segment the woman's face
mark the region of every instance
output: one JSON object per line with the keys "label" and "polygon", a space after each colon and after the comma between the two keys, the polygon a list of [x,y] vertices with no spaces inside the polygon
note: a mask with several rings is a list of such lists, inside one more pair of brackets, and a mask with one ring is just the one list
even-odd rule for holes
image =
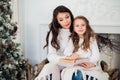
{"label": "woman's face", "polygon": [[57,18],[58,22],[61,26],[61,27],[65,29],[69,29],[71,25],[71,17],[69,13],[67,12],[60,12],[62,13],[58,13]]}
{"label": "woman's face", "polygon": [[83,37],[83,35],[86,31],[86,22],[82,19],[76,19],[74,22],[74,31],[81,37]]}

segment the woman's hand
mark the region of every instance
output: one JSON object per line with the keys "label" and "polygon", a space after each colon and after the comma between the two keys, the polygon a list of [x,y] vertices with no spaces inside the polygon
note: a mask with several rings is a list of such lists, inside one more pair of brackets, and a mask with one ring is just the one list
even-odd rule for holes
{"label": "woman's hand", "polygon": [[96,66],[95,65],[95,64],[91,62],[84,62],[80,64],[77,65],[80,66],[81,66],[87,69],[89,69]]}
{"label": "woman's hand", "polygon": [[68,56],[64,59],[71,59],[75,60],[79,58],[80,58],[78,54],[73,53],[71,56]]}

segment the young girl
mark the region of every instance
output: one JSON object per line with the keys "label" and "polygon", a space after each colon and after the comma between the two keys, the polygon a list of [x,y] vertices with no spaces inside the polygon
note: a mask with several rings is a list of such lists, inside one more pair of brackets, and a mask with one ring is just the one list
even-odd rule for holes
{"label": "young girl", "polygon": [[[82,59],[83,61],[81,63],[76,64],[74,68],[76,67],[76,70],[78,71],[73,73],[73,75],[72,75],[72,80],[83,80],[84,79],[84,80],[88,80],[88,79],[85,78],[89,78],[89,80],[93,80],[94,79],[94,80],[101,80],[101,79],[99,79],[99,77],[96,77],[99,76],[101,73],[99,71],[94,71],[94,69],[93,68],[95,68],[97,66],[97,63],[99,60],[100,59],[100,53],[99,53],[99,49],[98,49],[97,40],[96,40],[96,36],[90,25],[89,25],[89,21],[87,20],[87,18],[84,17],[84,16],[79,16],[75,18],[73,24],[74,25],[74,28],[73,28],[74,29],[71,35],[70,40],[69,40],[69,43],[64,52],[64,54],[66,54],[68,57],[66,59],[74,59],[74,60]],[[105,76],[105,79],[104,80],[108,80],[108,78],[107,78],[108,76],[106,76],[106,74],[105,75],[102,75],[103,78]],[[65,71],[68,72],[67,69],[66,70],[63,70],[62,75],[65,74]],[[93,71],[93,73],[95,72],[96,74],[95,75],[90,72]],[[75,76],[75,73],[79,76]],[[91,73],[92,74],[92,76],[91,75],[89,75],[89,73]],[[81,76],[81,74],[84,76]],[[66,79],[66,80],[69,80],[69,79]],[[68,69],[70,71],[70,69]],[[91,70],[92,68],[93,70]],[[90,69],[91,71],[89,71]],[[96,75],[98,75],[96,76]],[[67,74],[67,73],[66,74]],[[87,73],[88,73],[88,74]],[[64,79],[63,79],[64,80]]]}
{"label": "young girl", "polygon": [[[73,29],[73,22],[74,16],[73,18],[72,12],[66,7],[61,5],[57,7],[56,7],[53,12],[53,18],[51,23],[50,24],[50,29],[48,33],[46,39],[46,43],[48,43],[44,46],[48,48],[48,53],[47,58],[49,62],[49,63],[44,66],[41,72],[36,78],[36,80],[48,80],[44,78],[47,76],[48,78],[51,74],[52,75],[52,79],[49,80],[60,80],[60,71],[62,70],[62,66],[58,65],[61,58],[65,57],[65,55],[63,53],[65,49],[65,47],[66,47],[69,40],[69,37]],[[42,79],[43,78],[45,79]]]}

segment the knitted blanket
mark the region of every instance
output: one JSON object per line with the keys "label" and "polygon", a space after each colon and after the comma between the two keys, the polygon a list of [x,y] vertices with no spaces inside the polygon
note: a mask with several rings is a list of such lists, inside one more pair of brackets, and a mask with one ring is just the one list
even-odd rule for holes
{"label": "knitted blanket", "polygon": [[[72,76],[75,71],[75,73],[77,76],[76,71],[79,70],[81,71],[83,76],[83,80],[86,80],[86,75],[88,75],[94,77],[94,79],[97,78],[99,80],[108,80],[109,77],[107,73],[102,71],[100,67],[98,66],[90,69],[86,69],[82,67],[78,66],[73,66],[75,67],[70,67],[63,69],[62,74],[61,72],[61,76],[62,80],[72,80]],[[88,80],[91,80],[89,78],[91,77],[89,77]]]}

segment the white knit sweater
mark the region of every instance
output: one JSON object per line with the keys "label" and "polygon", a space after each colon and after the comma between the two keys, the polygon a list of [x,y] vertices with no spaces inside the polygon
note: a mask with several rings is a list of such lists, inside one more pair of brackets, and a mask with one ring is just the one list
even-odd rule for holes
{"label": "white knit sweater", "polygon": [[70,33],[69,29],[60,29],[59,33],[57,38],[60,45],[60,49],[58,50],[55,49],[51,44],[52,37],[52,33],[50,33],[49,40],[48,49],[48,53],[47,57],[50,62],[55,63],[59,63],[59,59],[65,57],[65,53],[64,55],[63,52],[64,54],[65,46],[66,48],[69,40]]}
{"label": "white knit sweater", "polygon": [[[89,61],[95,63],[98,61],[99,61],[100,57],[100,55],[97,43],[95,39],[93,40],[91,37],[90,42],[90,48],[86,51],[85,51],[80,47],[76,53],[82,58],[88,58]],[[70,56],[72,53],[74,48],[72,40],[70,39],[66,48],[65,47],[64,55]],[[81,45],[82,44],[84,40],[80,38],[79,45]]]}

